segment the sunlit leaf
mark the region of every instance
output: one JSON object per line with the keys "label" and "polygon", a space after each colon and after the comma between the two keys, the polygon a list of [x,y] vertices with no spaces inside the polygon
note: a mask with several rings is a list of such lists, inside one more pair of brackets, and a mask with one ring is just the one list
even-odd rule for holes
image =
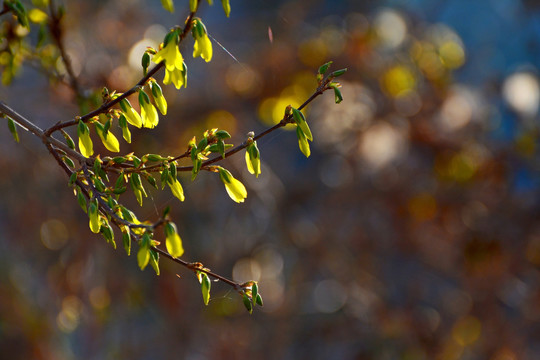
{"label": "sunlit leaf", "polygon": [[149,128],[153,128],[158,125],[159,117],[156,109],[153,104],[151,104],[148,96],[143,90],[139,90],[139,102],[141,109],[141,116],[144,127]]}
{"label": "sunlit leaf", "polygon": [[205,305],[208,305],[210,298],[211,281],[209,277],[206,273],[200,272],[200,278],[201,288],[203,299]]}
{"label": "sunlit leaf", "polygon": [[309,157],[311,153],[309,143],[305,135],[299,126],[297,126],[296,131],[298,139],[299,145],[299,147],[302,153],[307,157]]}
{"label": "sunlit leaf", "polygon": [[48,14],[43,11],[37,8],[32,8],[28,13],[28,17],[32,22],[36,23],[40,23],[45,22],[48,18]]}
{"label": "sunlit leaf", "polygon": [[170,181],[166,181],[169,186],[174,196],[180,200],[180,201],[184,201],[185,198],[183,188],[180,182],[175,178],[173,178],[172,182]]}
{"label": "sunlit leaf", "polygon": [[167,103],[165,98],[163,95],[161,87],[155,81],[151,81],[150,84],[152,94],[155,103],[160,112],[164,115],[166,115],[167,111]]}
{"label": "sunlit leaf", "polygon": [[198,0],[190,0],[189,3],[190,7],[190,11],[193,12],[195,12],[197,9]]}
{"label": "sunlit leaf", "polygon": [[92,140],[91,140],[88,126],[83,122],[79,120],[78,129],[79,145],[79,149],[82,155],[86,157],[89,157],[94,153]]}
{"label": "sunlit leaf", "polygon": [[227,17],[229,17],[231,9],[230,5],[229,0],[222,0],[222,6],[225,13]]}
{"label": "sunlit leaf", "polygon": [[304,114],[296,108],[292,108],[292,112],[295,122],[300,128],[308,140],[313,141],[313,137],[310,129],[306,121]]}
{"label": "sunlit leaf", "polygon": [[172,13],[174,12],[174,5],[172,0],[161,0],[161,3],[164,9]]}
{"label": "sunlit leaf", "polygon": [[120,106],[124,115],[127,120],[127,122],[134,126],[138,127],[136,128],[141,128],[143,124],[141,117],[135,110],[127,99],[122,99],[120,102]]}
{"label": "sunlit leaf", "polygon": [[137,255],[138,266],[143,270],[148,265],[150,258],[151,237],[148,232],[145,232],[142,237],[140,243]]}
{"label": "sunlit leaf", "polygon": [[99,219],[99,214],[98,210],[97,201],[92,201],[88,206],[89,225],[90,229],[93,233],[99,233],[101,227]]}
{"label": "sunlit leaf", "polygon": [[102,142],[107,149],[112,152],[118,152],[120,151],[120,147],[119,142],[115,135],[111,132],[109,131],[105,131],[103,126],[99,123],[95,124],[96,131]]}
{"label": "sunlit leaf", "polygon": [[127,120],[124,114],[121,114],[118,120],[119,125],[122,130],[122,134],[125,141],[129,143],[131,143],[131,133],[129,129],[127,124]]}
{"label": "sunlit leaf", "polygon": [[178,235],[176,227],[174,223],[169,222],[165,225],[166,243],[166,247],[168,252],[174,257],[181,257],[184,252],[182,241],[179,235]]}
{"label": "sunlit leaf", "polygon": [[260,153],[256,143],[255,141],[247,147],[245,157],[247,168],[250,173],[258,177],[261,172]]}
{"label": "sunlit leaf", "polygon": [[229,171],[221,167],[218,167],[220,178],[224,184],[227,192],[230,198],[234,201],[238,203],[244,202],[244,201],[247,196],[247,191],[245,187],[239,180],[235,179]]}

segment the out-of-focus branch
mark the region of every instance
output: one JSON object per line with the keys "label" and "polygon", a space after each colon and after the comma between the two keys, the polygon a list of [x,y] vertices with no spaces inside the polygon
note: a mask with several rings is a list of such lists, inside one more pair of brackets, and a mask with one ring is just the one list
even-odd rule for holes
{"label": "out-of-focus branch", "polygon": [[48,24],[50,33],[60,53],[60,55],[66,69],[68,76],[68,82],[70,86],[75,93],[78,101],[81,102],[85,98],[83,94],[77,77],[74,72],[71,60],[65,48],[63,40],[63,31],[61,22],[62,20],[57,11],[53,0],[49,0],[49,4],[50,20]]}

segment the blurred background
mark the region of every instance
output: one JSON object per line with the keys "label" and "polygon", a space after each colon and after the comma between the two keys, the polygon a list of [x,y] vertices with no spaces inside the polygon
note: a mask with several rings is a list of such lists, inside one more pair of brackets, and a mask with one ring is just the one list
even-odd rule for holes
{"label": "blurred background", "polygon": [[[184,240],[185,260],[202,262],[216,272],[240,281],[257,280],[266,305],[249,316],[238,296],[225,284],[213,283],[211,303],[205,308],[197,280],[188,270],[162,259],[160,277],[150,269],[140,272],[135,259],[89,232],[88,221],[67,185],[67,179],[38,140],[20,130],[21,142],[15,145],[6,127],[0,135],[0,354],[11,359],[232,359],[254,357],[265,359],[481,359],[508,360],[540,358],[540,166],[537,160],[539,129],[540,6],[533,0],[341,0],[231,1],[231,16],[227,20],[218,1],[213,7],[203,6],[200,14],[214,40],[214,59],[209,63],[191,57],[192,39],[181,46],[189,70],[187,90],[164,86],[170,110],[154,131],[132,129],[133,145],[122,144],[122,152],[183,154],[189,138],[215,126],[229,130],[238,145],[249,131],[259,132],[282,118],[285,105],[299,106],[316,88],[315,73],[319,65],[333,59],[332,69],[349,68],[342,79],[344,102],[336,106],[331,91],[310,104],[306,113],[315,138],[309,160],[300,153],[294,132],[282,129],[258,141],[264,166],[258,180],[246,172],[243,154],[222,162],[248,189],[248,199],[241,206],[229,200],[218,177],[204,172],[192,183],[189,174],[182,178],[187,200],[181,204],[168,192],[151,191],[142,208],[126,196],[140,218],[157,219],[167,204]],[[176,14],[167,14],[156,0],[70,1],[66,3],[65,42],[83,89],[127,90],[141,77],[140,57],[146,46],[157,46],[169,28],[184,21],[188,2],[176,0]],[[67,86],[52,82],[28,63],[9,87],[0,87],[0,99],[43,128],[79,114],[73,94]]]}

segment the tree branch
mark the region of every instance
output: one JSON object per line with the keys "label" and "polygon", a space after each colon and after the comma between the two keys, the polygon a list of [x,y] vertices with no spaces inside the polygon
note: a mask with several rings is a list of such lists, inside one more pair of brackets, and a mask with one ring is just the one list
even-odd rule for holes
{"label": "tree branch", "polygon": [[[146,84],[151,77],[164,67],[164,62],[157,64],[130,89],[125,92],[114,99],[103,104],[98,108],[84,115],[68,121],[60,122],[44,131],[46,135],[52,134],[54,132],[63,128],[77,125],[79,121],[87,122],[94,117],[98,115],[106,112],[119,102],[135,92]],[[187,18],[183,31],[179,36],[179,45],[185,38],[193,26],[192,21],[196,13],[197,12],[191,12]]]}
{"label": "tree branch", "polygon": [[51,18],[49,22],[49,30],[56,45],[59,50],[61,58],[64,64],[67,73],[69,78],[68,81],[70,86],[75,93],[79,104],[84,100],[84,96],[80,87],[77,77],[74,72],[71,60],[69,56],[66,51],[63,40],[63,30],[61,24],[61,19],[55,9],[54,0],[49,0],[49,10]]}
{"label": "tree branch", "polygon": [[67,154],[80,162],[86,162],[90,160],[88,159],[76,151],[67,146],[66,144],[48,135],[40,128],[36,125],[19,114],[12,109],[6,104],[0,100],[0,112],[8,116],[9,117],[22,128],[30,132],[42,140],[46,144],[50,144],[62,150]]}

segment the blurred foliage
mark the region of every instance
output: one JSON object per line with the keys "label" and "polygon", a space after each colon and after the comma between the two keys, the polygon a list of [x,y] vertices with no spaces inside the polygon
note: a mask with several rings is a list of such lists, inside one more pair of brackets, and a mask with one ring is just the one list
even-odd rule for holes
{"label": "blurred foliage", "polygon": [[[279,120],[287,103],[296,107],[314,85],[313,69],[332,58],[336,68],[349,67],[342,91],[346,100],[337,107],[329,93],[307,111],[314,141],[309,162],[298,151],[296,137],[276,134],[260,141],[262,171],[256,181],[249,175],[243,158],[230,159],[226,165],[239,173],[251,194],[241,206],[231,203],[217,179],[201,176],[186,189],[199,195],[171,214],[183,234],[185,251],[221,272],[231,269],[235,281],[257,280],[266,300],[261,311],[250,317],[224,284],[214,283],[209,307],[202,307],[196,279],[184,277],[175,265],[162,263],[162,275],[142,272],[120,251],[114,251],[87,231],[88,219],[74,207],[72,195],[65,192],[65,176],[54,168],[38,143],[20,131],[21,145],[15,145],[7,128],[1,134],[0,214],[0,353],[7,358],[65,359],[78,358],[157,358],[226,359],[252,356],[273,359],[535,359],[540,356],[540,251],[538,139],[539,82],[538,78],[540,9],[533,1],[388,1],[379,2],[294,0],[269,2],[256,0],[244,3],[225,20],[216,7],[205,10],[205,23],[213,23],[214,61],[190,66],[189,92],[162,88],[168,100],[168,117],[151,133],[133,130],[133,152],[181,152],[191,136],[213,127],[227,128],[234,138]],[[68,25],[67,47],[84,87],[126,89],[140,77],[140,57],[147,46],[155,46],[176,18],[151,1],[100,1],[74,6],[67,0],[65,9],[73,19]],[[10,88],[0,88],[0,96],[47,126],[78,112],[72,93],[62,83],[48,84],[30,67],[24,66]],[[173,199],[156,191],[143,209],[150,216]],[[177,12],[189,5],[174,1]]]}

